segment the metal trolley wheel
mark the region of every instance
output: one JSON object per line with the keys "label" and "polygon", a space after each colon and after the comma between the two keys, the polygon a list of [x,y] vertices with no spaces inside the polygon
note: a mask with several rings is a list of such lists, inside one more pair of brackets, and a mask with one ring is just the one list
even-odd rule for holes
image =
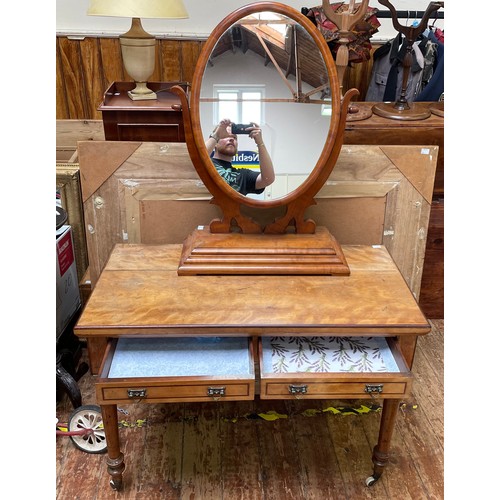
{"label": "metal trolley wheel", "polygon": [[95,454],[99,453],[103,453],[107,450],[107,446],[100,407],[96,405],[84,405],[75,409],[69,418],[68,425],[68,431],[73,432],[84,430],[88,430],[88,433],[82,433],[82,435],[72,435],[70,436],[75,446],[81,450],[86,452]]}

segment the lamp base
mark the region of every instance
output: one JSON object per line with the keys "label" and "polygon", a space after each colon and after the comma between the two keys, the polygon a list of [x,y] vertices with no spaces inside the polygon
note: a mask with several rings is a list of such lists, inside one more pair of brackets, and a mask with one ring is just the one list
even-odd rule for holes
{"label": "lamp base", "polygon": [[130,99],[135,100],[152,100],[157,99],[157,94],[147,87],[147,82],[136,82],[136,87],[132,90],[128,91],[127,93]]}
{"label": "lamp base", "polygon": [[130,99],[135,100],[153,100],[157,99],[157,95],[154,91],[149,94],[134,94],[133,91],[128,91],[127,93]]}

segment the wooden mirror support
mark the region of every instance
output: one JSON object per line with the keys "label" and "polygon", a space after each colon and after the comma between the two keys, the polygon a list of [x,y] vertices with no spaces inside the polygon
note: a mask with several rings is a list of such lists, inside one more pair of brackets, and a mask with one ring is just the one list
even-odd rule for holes
{"label": "wooden mirror support", "polygon": [[[190,109],[190,113],[183,113],[186,141],[189,154],[199,176],[213,197],[211,203],[218,205],[222,211],[222,218],[212,220],[209,226],[197,228],[185,241],[178,270],[178,275],[217,274],[251,274],[255,275],[294,274],[348,275],[350,270],[340,245],[325,227],[317,227],[313,220],[304,218],[306,209],[316,203],[314,197],[328,179],[335,165],[342,146],[344,129],[350,101],[359,91],[351,88],[342,98],[334,62],[330,51],[324,39],[306,17],[291,7],[275,2],[258,2],[238,9],[224,19],[214,30],[203,47],[194,73],[190,103],[182,87],[172,87],[172,91],[179,95],[183,108]],[[260,12],[272,12],[286,16],[303,27],[314,40],[325,62],[331,91],[332,114],[326,141],[315,167],[305,181],[296,189],[281,198],[263,201],[241,195],[224,181],[215,168],[207,152],[200,122],[200,90],[204,72],[212,51],[220,37],[235,23],[248,16]],[[261,224],[249,216],[242,213],[242,207],[257,211],[280,208],[283,214],[269,223]]]}
{"label": "wooden mirror support", "polygon": [[390,11],[394,28],[405,37],[407,45],[405,55],[403,61],[403,74],[401,94],[399,98],[393,103],[379,103],[373,106],[373,113],[386,118],[400,120],[420,120],[428,118],[431,114],[430,108],[419,103],[409,103],[406,96],[407,91],[409,72],[411,67],[413,46],[418,37],[426,28],[431,14],[444,6],[444,2],[430,2],[419,24],[415,27],[403,26],[399,23],[396,10],[389,0],[379,0],[379,3],[387,7]]}
{"label": "wooden mirror support", "polygon": [[[361,4],[356,4],[354,0],[349,0],[349,4],[346,9],[342,6],[335,10],[331,5],[329,0],[323,0],[322,5],[325,16],[337,26],[339,27],[339,38],[338,40],[339,46],[336,57],[336,66],[341,89],[342,93],[344,87],[345,73],[349,63],[349,48],[348,50],[349,36],[354,26],[360,21],[364,19],[368,6],[368,0],[362,0]],[[371,107],[358,103],[349,105],[347,117],[347,121],[357,121],[369,118],[372,114]]]}

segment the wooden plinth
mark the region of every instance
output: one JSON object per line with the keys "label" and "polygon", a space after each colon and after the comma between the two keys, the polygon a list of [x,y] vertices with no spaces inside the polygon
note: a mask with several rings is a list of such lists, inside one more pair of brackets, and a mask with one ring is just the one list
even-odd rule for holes
{"label": "wooden plinth", "polygon": [[353,121],[358,121],[367,119],[371,117],[373,113],[371,107],[364,104],[359,103],[352,103],[349,107],[349,113],[347,114],[346,121],[350,122]]}
{"label": "wooden plinth", "polygon": [[401,120],[421,120],[430,117],[431,115],[428,105],[423,105],[419,103],[408,103],[409,109],[398,109],[395,102],[389,103],[385,102],[383,103],[379,103],[373,106],[372,110],[374,114],[390,119]]}
{"label": "wooden plinth", "polygon": [[429,109],[431,113],[441,117],[444,117],[444,102],[437,102],[429,105]]}
{"label": "wooden plinth", "polygon": [[194,231],[185,241],[178,269],[178,275],[328,275],[349,275],[350,271],[340,245],[325,227],[318,227],[315,234],[274,234],[210,233],[207,226]]}

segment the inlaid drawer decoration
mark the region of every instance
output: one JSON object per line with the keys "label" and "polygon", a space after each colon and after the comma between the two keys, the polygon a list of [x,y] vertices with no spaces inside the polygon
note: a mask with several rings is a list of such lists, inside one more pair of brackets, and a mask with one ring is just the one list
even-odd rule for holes
{"label": "inlaid drawer decoration", "polygon": [[146,400],[150,402],[167,402],[253,399],[255,390],[255,376],[251,340],[241,337],[169,338],[125,338],[113,339],[108,346],[107,352],[96,387],[98,403],[119,403]]}
{"label": "inlaid drawer decoration", "polygon": [[393,338],[356,336],[350,337],[293,337],[284,336],[280,337],[262,337],[260,345],[260,368],[261,374],[260,395],[262,399],[298,398],[322,399],[320,398],[401,398],[408,395],[411,387],[411,374],[400,351],[397,339]]}

